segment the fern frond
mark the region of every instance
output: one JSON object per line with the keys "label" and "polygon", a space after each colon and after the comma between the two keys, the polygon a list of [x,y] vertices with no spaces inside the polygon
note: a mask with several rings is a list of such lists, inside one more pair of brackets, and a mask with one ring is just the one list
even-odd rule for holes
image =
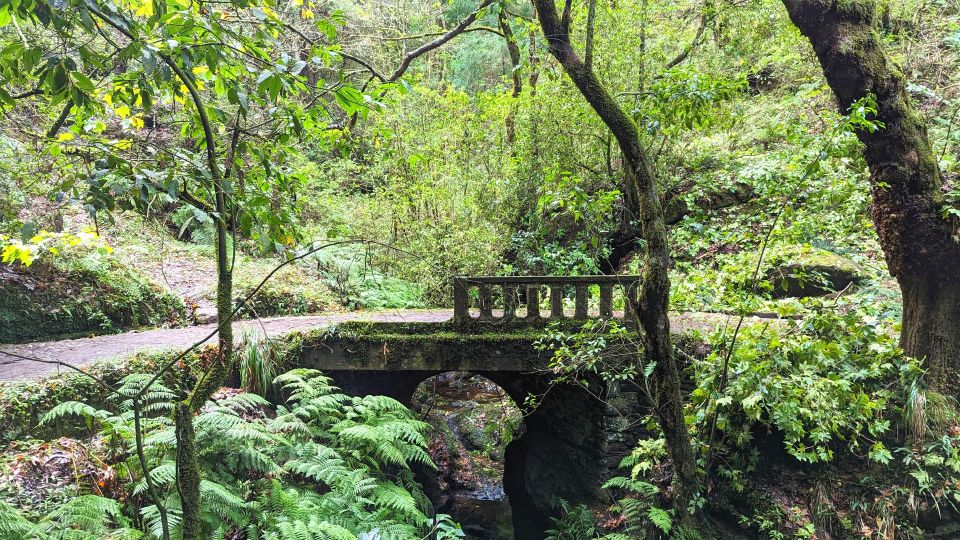
{"label": "fern frond", "polygon": [[390,482],[381,482],[377,486],[370,494],[370,498],[378,505],[389,509],[397,513],[405,520],[409,520],[419,526],[424,524],[428,519],[421,511],[418,507],[415,499],[404,489]]}
{"label": "fern frond", "polygon": [[73,401],[66,401],[58,404],[41,417],[40,425],[46,425],[67,416],[78,416],[89,419],[108,420],[112,415],[107,411],[101,410],[84,403]]}
{"label": "fern frond", "polygon": [[221,406],[239,413],[250,412],[265,407],[270,407],[271,403],[266,399],[259,395],[250,393],[240,393],[217,401],[217,404]]}
{"label": "fern frond", "polygon": [[34,524],[12,506],[0,499],[0,540],[16,540],[27,537],[27,532],[34,528]]}
{"label": "fern frond", "polygon": [[233,511],[245,510],[246,504],[244,499],[231,491],[225,486],[207,479],[203,479],[200,486],[201,494],[205,509],[212,511],[222,517],[227,517],[231,515]]}
{"label": "fern frond", "polygon": [[[151,470],[151,478],[156,486],[169,486],[174,485],[176,473],[176,464],[172,461],[166,461]],[[140,495],[146,492],[148,486],[145,479],[142,479],[133,486],[132,495]]]}
{"label": "fern frond", "polygon": [[603,489],[620,489],[650,497],[659,493],[660,489],[655,485],[644,481],[623,477],[614,477],[602,485]]}

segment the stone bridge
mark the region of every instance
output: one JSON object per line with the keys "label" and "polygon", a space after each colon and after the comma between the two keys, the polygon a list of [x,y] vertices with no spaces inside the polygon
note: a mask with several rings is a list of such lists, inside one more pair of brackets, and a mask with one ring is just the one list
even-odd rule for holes
{"label": "stone bridge", "polygon": [[[433,376],[452,371],[469,372],[484,376],[504,389],[524,413],[525,432],[506,449],[504,486],[511,503],[516,534],[519,540],[539,540],[548,526],[555,498],[588,503],[604,500],[600,485],[634,444],[639,434],[626,432],[631,411],[637,411],[638,396],[592,380],[587,387],[554,383],[549,364],[553,353],[537,344],[544,328],[553,323],[570,330],[581,328],[586,321],[600,319],[622,320],[633,312],[640,279],[636,276],[591,276],[587,277],[483,277],[454,279],[454,317],[450,322],[432,323],[345,322],[330,332],[313,334],[304,339],[300,366],[321,369],[349,395],[383,394],[409,404],[417,385]],[[529,396],[536,396],[536,407],[529,404]]]}

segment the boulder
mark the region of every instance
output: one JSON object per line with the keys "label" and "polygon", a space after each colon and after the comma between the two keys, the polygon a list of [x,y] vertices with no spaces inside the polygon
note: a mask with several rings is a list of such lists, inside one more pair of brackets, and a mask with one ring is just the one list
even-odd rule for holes
{"label": "boulder", "polygon": [[795,254],[791,254],[768,268],[764,278],[772,287],[771,294],[774,298],[807,297],[823,296],[846,288],[861,281],[865,278],[863,270],[851,260],[836,254],[822,250],[805,250]]}

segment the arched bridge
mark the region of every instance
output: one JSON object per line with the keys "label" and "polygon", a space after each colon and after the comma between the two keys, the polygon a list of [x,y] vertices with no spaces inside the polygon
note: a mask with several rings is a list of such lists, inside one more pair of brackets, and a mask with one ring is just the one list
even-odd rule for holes
{"label": "arched bridge", "polygon": [[[525,433],[507,447],[504,485],[512,506],[517,539],[542,539],[555,497],[574,502],[601,501],[600,484],[636,442],[638,434],[626,430],[632,423],[627,413],[637,410],[638,396],[594,381],[588,386],[555,385],[550,367],[551,351],[539,343],[545,327],[554,324],[573,330],[590,320],[609,319],[629,324],[641,278],[635,276],[592,276],[584,277],[459,277],[454,279],[454,319],[441,323],[352,322],[306,336],[301,351],[301,366],[321,369],[349,395],[383,394],[408,403],[419,384],[432,376],[456,370],[480,374],[501,386],[525,413]],[[528,396],[538,396],[535,408],[528,403]]]}
{"label": "arched bridge", "polygon": [[[542,539],[555,496],[571,502],[603,500],[599,485],[638,440],[636,416],[643,401],[631,382],[615,387],[591,379],[586,386],[556,383],[550,364],[552,350],[537,344],[550,324],[573,331],[594,320],[614,320],[631,327],[640,281],[639,276],[587,276],[583,277],[456,277],[453,282],[453,311],[426,311],[347,313],[239,322],[235,325],[277,336],[297,331],[301,345],[298,365],[324,370],[347,394],[386,394],[408,403],[417,386],[428,377],[455,370],[481,374],[502,387],[525,412],[525,433],[507,447],[505,484],[513,509],[517,539]],[[164,329],[62,341],[1,346],[0,381],[33,378],[55,371],[49,360],[81,366],[97,359],[129,354],[150,349],[178,348],[213,335],[214,325]],[[703,329],[725,321],[725,315],[671,316],[674,331],[693,326]],[[538,396],[536,407],[528,405],[528,396]],[[31,362],[26,357],[48,359],[46,364]]]}

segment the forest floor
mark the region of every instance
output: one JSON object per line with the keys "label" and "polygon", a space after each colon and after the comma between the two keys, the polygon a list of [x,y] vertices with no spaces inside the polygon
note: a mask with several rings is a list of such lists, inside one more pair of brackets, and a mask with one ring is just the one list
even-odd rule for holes
{"label": "forest floor", "polygon": [[[131,355],[141,352],[185,348],[202,340],[213,343],[217,324],[210,323],[191,327],[158,329],[74,339],[0,346],[0,382],[38,378],[57,373],[67,368],[54,364],[38,362],[7,355],[2,352],[39,359],[48,362],[62,362],[78,367],[100,360]],[[394,310],[345,312],[311,316],[296,316],[237,321],[234,325],[235,335],[239,337],[247,330],[264,332],[269,336],[276,336],[298,331],[305,331],[350,321],[395,322],[443,322],[452,318],[452,309],[398,309]],[[676,313],[671,315],[671,326],[674,333],[685,333],[690,331],[709,332],[715,329],[736,324],[736,317],[718,313]],[[749,317],[747,323],[769,322],[776,319]]]}

